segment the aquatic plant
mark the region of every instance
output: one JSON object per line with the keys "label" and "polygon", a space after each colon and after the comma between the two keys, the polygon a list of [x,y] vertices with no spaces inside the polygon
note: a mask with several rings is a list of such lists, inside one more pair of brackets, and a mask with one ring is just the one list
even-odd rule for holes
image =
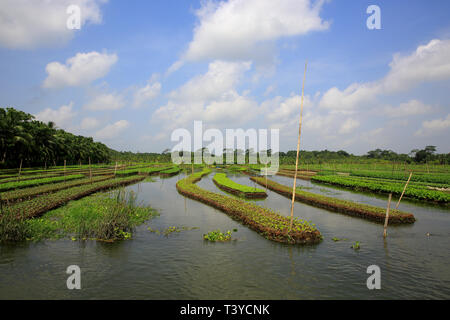
{"label": "aquatic plant", "polygon": [[208,241],[215,242],[223,242],[230,241],[231,239],[232,232],[230,231],[225,232],[227,233],[223,233],[219,230],[213,230],[215,231],[211,231],[206,234],[203,235],[203,239]]}

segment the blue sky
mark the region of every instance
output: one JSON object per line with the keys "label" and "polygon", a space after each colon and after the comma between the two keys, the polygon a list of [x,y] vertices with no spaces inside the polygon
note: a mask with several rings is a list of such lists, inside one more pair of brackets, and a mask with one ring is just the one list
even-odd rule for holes
{"label": "blue sky", "polygon": [[[177,128],[192,128],[194,120],[202,120],[206,127],[222,129],[231,128],[280,128],[280,147],[283,151],[295,149],[304,63],[308,60],[302,148],[309,150],[345,150],[361,155],[376,147],[406,153],[415,148],[436,144],[439,152],[450,152],[448,137],[450,133],[450,26],[448,1],[315,1],[303,0],[153,1],[83,0],[23,1],[3,0],[0,5],[0,40],[0,106],[12,106],[32,114],[42,121],[55,121],[59,127],[75,133],[90,136],[118,150],[158,152],[175,145],[170,140],[170,133]],[[71,3],[81,7],[81,30],[68,30],[66,9]],[[382,30],[369,30],[366,25],[368,5],[380,6]]]}

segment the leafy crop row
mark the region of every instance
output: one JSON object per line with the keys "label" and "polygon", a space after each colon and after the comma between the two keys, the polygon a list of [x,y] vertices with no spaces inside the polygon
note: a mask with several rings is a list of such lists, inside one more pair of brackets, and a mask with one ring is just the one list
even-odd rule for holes
{"label": "leafy crop row", "polygon": [[38,216],[46,212],[62,205],[72,200],[76,200],[99,191],[100,191],[134,183],[143,180],[145,177],[129,177],[117,179],[111,179],[104,181],[97,182],[92,184],[88,184],[63,190],[26,201],[20,202],[16,204],[9,206],[9,210],[20,216],[24,216],[30,218]]}
{"label": "leafy crop row", "polygon": [[216,173],[212,181],[221,189],[227,192],[248,198],[263,198],[268,196],[265,191],[261,189],[257,189],[257,188],[239,184],[228,178],[225,173]]}
{"label": "leafy crop row", "polygon": [[45,178],[30,180],[15,182],[10,182],[2,184],[0,184],[0,192],[3,192],[15,189],[19,189],[37,186],[37,185],[41,185],[53,183],[78,179],[84,178],[85,176],[81,174],[77,174],[79,175],[75,175],[61,176],[49,178]]}
{"label": "leafy crop row", "polygon": [[303,220],[296,218],[294,219],[292,228],[289,232],[290,219],[270,209],[261,207],[252,203],[211,192],[198,187],[195,183],[200,180],[203,176],[208,174],[212,171],[206,168],[201,172],[195,173],[184,179],[177,182],[177,190],[182,194],[188,197],[202,202],[220,210],[252,229],[266,237],[268,239],[279,242],[293,244],[309,244],[321,242],[322,237],[315,225]]}
{"label": "leafy crop row", "polygon": [[[351,171],[350,176],[369,177],[398,180],[403,180],[406,182],[409,176],[409,172],[398,173],[400,172],[378,171],[365,171],[360,170],[356,171]],[[414,173],[412,176],[410,181],[425,182],[429,182],[450,185],[450,174],[435,174],[437,173],[429,174],[420,174]]]}
{"label": "leafy crop row", "polygon": [[29,188],[21,189],[14,190],[2,193],[0,196],[0,201],[8,203],[11,202],[16,202],[22,200],[29,199],[36,196],[54,192],[70,188],[81,185],[87,184],[94,183],[106,180],[111,178],[111,176],[101,176],[99,177],[95,177],[91,179],[88,178],[84,179],[79,179],[67,182],[56,183],[43,185]]}
{"label": "leafy crop row", "polygon": [[[361,204],[346,200],[337,199],[296,189],[295,199],[308,204],[314,206],[345,214],[362,218],[382,223],[384,223],[386,217],[385,212],[386,209],[365,204]],[[391,210],[389,217],[389,222],[393,224],[414,223],[416,218],[410,213],[403,212],[396,210]],[[267,180],[267,188],[290,198],[292,197],[292,188],[278,183],[271,180]],[[250,179],[261,185],[266,186],[266,179],[262,177],[253,177]]]}
{"label": "leafy crop row", "polygon": [[[395,182],[371,180],[365,180],[352,177],[338,176],[314,176],[311,181],[351,188],[357,190],[368,191],[380,193],[392,193],[395,195],[401,195],[403,191],[405,182]],[[445,203],[450,201],[450,194],[440,191],[427,189],[425,186],[417,185],[409,185],[406,190],[404,196],[421,200],[440,202]]]}

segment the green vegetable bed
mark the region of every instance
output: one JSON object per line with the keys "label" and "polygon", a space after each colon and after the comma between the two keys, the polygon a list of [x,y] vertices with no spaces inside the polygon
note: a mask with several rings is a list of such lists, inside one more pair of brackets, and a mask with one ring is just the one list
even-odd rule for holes
{"label": "green vegetable bed", "polygon": [[225,173],[218,173],[214,175],[213,181],[217,187],[225,191],[236,195],[241,197],[250,198],[263,198],[267,197],[267,193],[264,190],[239,184],[233,181],[227,177]]}
{"label": "green vegetable bed", "polygon": [[[386,215],[386,209],[369,205],[356,203],[351,201],[343,200],[303,191],[296,189],[295,200],[306,203],[310,205],[361,218],[374,221],[380,223],[384,223]],[[410,224],[416,222],[413,214],[404,212],[397,210],[390,210],[389,221],[390,224]],[[287,197],[292,198],[292,188],[278,183],[271,180],[267,180],[267,188]],[[266,179],[262,177],[253,177],[250,179],[261,185],[266,186]]]}
{"label": "green vegetable bed", "polygon": [[195,173],[184,179],[178,181],[177,186],[178,192],[187,197],[197,200],[220,210],[257,232],[264,236],[270,240],[290,244],[313,244],[321,241],[322,237],[315,225],[297,218],[293,219],[293,225],[291,230],[289,230],[290,218],[282,215],[270,209],[261,207],[252,203],[211,192],[198,187],[195,183],[200,180],[203,176],[210,173],[211,169],[205,169],[201,172]]}

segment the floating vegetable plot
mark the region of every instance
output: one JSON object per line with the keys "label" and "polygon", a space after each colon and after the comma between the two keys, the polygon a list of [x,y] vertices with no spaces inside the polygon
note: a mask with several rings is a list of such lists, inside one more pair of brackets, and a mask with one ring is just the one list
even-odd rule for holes
{"label": "floating vegetable plot", "polygon": [[[405,182],[373,179],[368,178],[366,179],[358,177],[327,175],[325,176],[316,176],[311,179],[311,181],[349,188],[356,190],[366,191],[378,193],[391,193],[394,195],[401,195],[404,188]],[[420,200],[430,201],[444,203],[450,203],[450,194],[443,191],[429,189],[423,182],[411,182],[405,192],[404,196]]]}
{"label": "floating vegetable plot", "polygon": [[239,184],[233,181],[227,177],[225,173],[218,173],[214,176],[213,181],[217,187],[225,191],[238,196],[248,198],[263,198],[267,197],[267,193],[264,190]]}
{"label": "floating vegetable plot", "polygon": [[[369,205],[356,203],[351,201],[343,200],[325,196],[304,191],[296,190],[295,198],[296,200],[313,206],[326,209],[337,212],[373,221],[380,223],[384,223],[386,214],[385,211],[386,209]],[[267,182],[267,188],[287,197],[292,198],[292,188],[278,183],[274,181],[266,179],[262,177],[253,177],[250,179],[265,187]],[[389,216],[389,224],[410,224],[415,222],[415,218],[413,214],[404,212],[397,210],[391,210]]]}
{"label": "floating vegetable plot", "polygon": [[214,193],[203,189],[194,184],[204,176],[210,173],[211,169],[205,169],[201,172],[192,174],[188,177],[177,182],[177,189],[179,193],[187,197],[197,200],[220,210],[224,212],[234,219],[239,221],[253,230],[264,236],[270,240],[290,244],[312,244],[320,242],[322,238],[321,234],[313,224],[299,219],[294,219],[292,228],[289,232],[290,219],[270,209],[261,207],[257,205],[241,200]]}
{"label": "floating vegetable plot", "polygon": [[160,172],[160,176],[163,177],[170,177],[178,174],[181,170],[181,168],[177,167],[175,167],[173,168],[161,171]]}
{"label": "floating vegetable plot", "polygon": [[101,176],[99,177],[95,177],[91,179],[87,178],[83,179],[79,179],[67,182],[63,182],[52,184],[48,184],[29,188],[14,190],[0,194],[0,201],[8,203],[16,202],[30,199],[37,196],[55,192],[62,190],[67,189],[74,187],[93,183],[102,181],[107,180],[112,178],[112,176]]}
{"label": "floating vegetable plot", "polygon": [[47,184],[66,181],[78,179],[85,178],[85,176],[81,174],[77,174],[79,175],[69,175],[64,177],[62,176],[50,178],[45,178],[15,182],[10,182],[2,184],[0,184],[0,192],[3,192],[15,189],[19,189],[37,186]]}
{"label": "floating vegetable plot", "polygon": [[58,207],[72,200],[76,200],[91,194],[101,191],[135,183],[144,179],[144,177],[140,177],[134,176],[135,177],[130,177],[118,179],[113,179],[80,186],[64,190],[54,193],[38,197],[28,201],[24,201],[8,207],[9,210],[20,216],[24,216],[30,218],[40,215],[50,210]]}

